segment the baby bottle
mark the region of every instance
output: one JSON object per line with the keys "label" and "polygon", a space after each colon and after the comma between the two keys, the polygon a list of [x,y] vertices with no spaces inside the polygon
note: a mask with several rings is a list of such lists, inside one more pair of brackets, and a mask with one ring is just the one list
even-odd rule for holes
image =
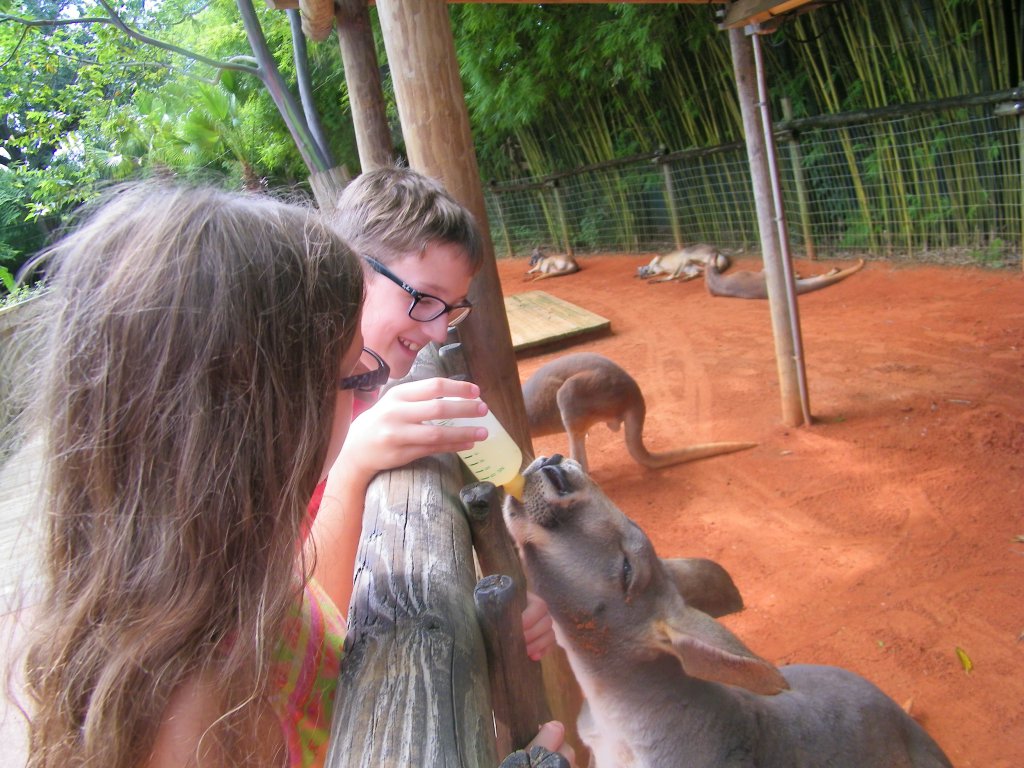
{"label": "baby bottle", "polygon": [[518,497],[522,487],[522,477],[520,473],[523,458],[520,448],[489,409],[486,415],[475,417],[434,420],[432,423],[443,426],[464,426],[483,427],[487,429],[488,437],[467,450],[456,452],[478,481],[488,481],[498,486],[503,486],[507,492]]}

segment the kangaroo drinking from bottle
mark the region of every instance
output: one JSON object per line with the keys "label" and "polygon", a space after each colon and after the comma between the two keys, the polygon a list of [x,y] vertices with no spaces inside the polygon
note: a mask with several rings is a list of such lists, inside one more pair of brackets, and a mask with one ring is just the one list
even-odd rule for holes
{"label": "kangaroo drinking from bottle", "polygon": [[951,768],[951,763],[931,737],[891,699],[867,680],[837,667],[795,664],[779,669],[753,653],[723,625],[689,605],[672,584],[646,535],[607,499],[576,463],[555,456],[537,459],[526,469],[522,502],[508,495],[503,506],[507,527],[518,548],[530,588],[548,603],[559,645],[563,647],[585,699],[578,723],[580,736],[592,750],[597,768]]}

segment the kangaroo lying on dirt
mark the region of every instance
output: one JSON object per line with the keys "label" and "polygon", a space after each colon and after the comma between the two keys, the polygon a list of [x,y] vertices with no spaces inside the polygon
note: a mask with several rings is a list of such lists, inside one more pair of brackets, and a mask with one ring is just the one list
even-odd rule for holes
{"label": "kangaroo lying on dirt", "polygon": [[[752,299],[764,299],[768,298],[766,278],[763,271],[754,272],[741,270],[723,274],[716,264],[709,262],[704,272],[706,289],[713,296]],[[795,284],[797,294],[803,294],[819,290],[839,282],[863,268],[865,262],[862,258],[856,265],[842,270],[834,268],[823,274],[805,278],[796,277]]]}
{"label": "kangaroo lying on dirt", "polygon": [[705,443],[661,453],[649,453],[642,440],[646,411],[646,405],[638,384],[625,370],[607,358],[594,353],[577,353],[558,358],[542,366],[522,386],[531,437],[535,437],[563,432],[568,433],[571,457],[587,470],[586,434],[595,423],[604,422],[615,432],[624,423],[624,438],[629,453],[637,463],[650,468],[658,468],[755,447],[756,443],[740,442]]}
{"label": "kangaroo lying on dirt", "polygon": [[655,256],[648,265],[644,265],[638,268],[636,276],[644,280],[661,274],[665,276],[651,282],[656,283],[674,280],[686,281],[698,278],[704,271],[706,265],[711,258],[719,270],[724,272],[729,266],[731,260],[712,246],[701,244],[687,247],[667,254]]}
{"label": "kangaroo lying on dirt", "polygon": [[890,698],[864,678],[833,666],[793,665],[779,669],[751,652],[735,635],[709,616],[691,607],[674,588],[646,535],[610,502],[574,461],[539,457],[526,469],[523,502],[507,495],[503,511],[509,532],[517,544],[531,590],[547,602],[554,621],[557,641],[564,649],[586,700],[578,722],[580,736],[591,748],[597,768],[825,768],[952,768],[949,760],[925,731]]}
{"label": "kangaroo lying on dirt", "polygon": [[545,256],[542,251],[538,246],[531,254],[530,261],[531,268],[526,273],[526,280],[530,274],[535,274],[532,280],[536,280],[570,274],[577,272],[580,268],[574,257],[563,254]]}

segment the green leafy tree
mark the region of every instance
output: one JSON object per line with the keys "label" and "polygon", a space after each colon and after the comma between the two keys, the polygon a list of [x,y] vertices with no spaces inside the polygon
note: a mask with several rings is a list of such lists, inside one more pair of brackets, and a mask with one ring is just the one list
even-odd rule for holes
{"label": "green leafy tree", "polygon": [[[10,156],[6,166],[26,181],[15,188],[31,197],[20,201],[29,218],[54,224],[64,212],[96,193],[103,183],[156,172],[193,176],[249,188],[300,184],[311,171],[332,168],[334,156],[355,157],[351,129],[330,143],[313,135],[302,110],[288,89],[287,78],[297,73],[292,57],[290,19],[280,12],[255,9],[250,0],[127,2],[115,7],[106,0],[51,2],[36,0],[0,0],[0,76],[6,119],[0,126],[0,146]],[[328,72],[334,84],[343,83],[339,57],[329,46],[319,46],[308,62],[313,76]],[[321,87],[318,107],[331,115],[344,100]]]}

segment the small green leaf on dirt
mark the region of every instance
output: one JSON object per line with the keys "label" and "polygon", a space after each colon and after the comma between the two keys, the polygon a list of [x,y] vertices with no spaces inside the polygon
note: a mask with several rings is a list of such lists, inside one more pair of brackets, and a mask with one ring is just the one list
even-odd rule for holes
{"label": "small green leaf on dirt", "polygon": [[955,649],[956,654],[965,672],[969,674],[973,669],[973,662],[966,652],[958,646]]}

